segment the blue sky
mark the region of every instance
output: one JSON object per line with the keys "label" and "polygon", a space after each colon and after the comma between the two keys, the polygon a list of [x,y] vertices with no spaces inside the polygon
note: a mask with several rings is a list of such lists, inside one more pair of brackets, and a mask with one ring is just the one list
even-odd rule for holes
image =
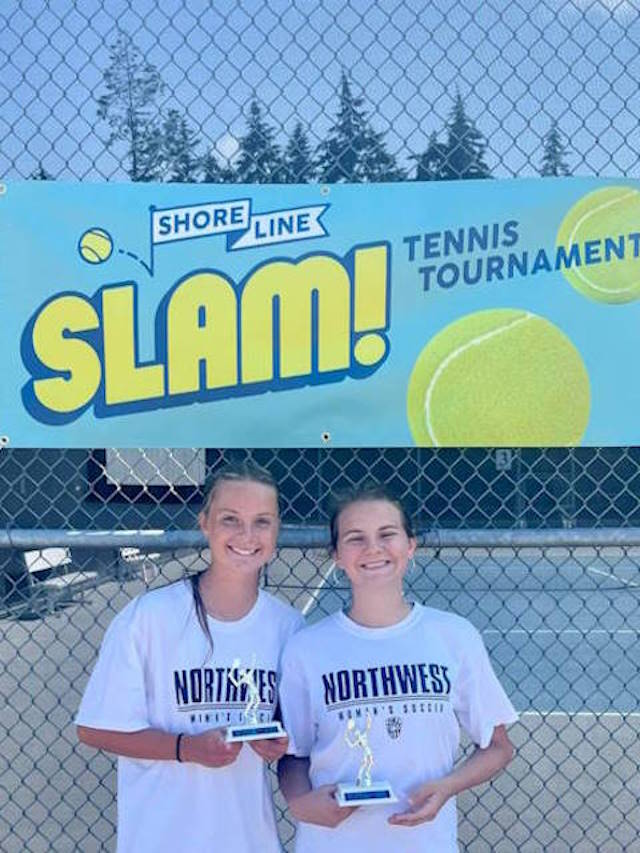
{"label": "blue sky", "polygon": [[304,0],[246,0],[242,2],[199,0],[4,0],[0,5],[0,177],[27,178],[40,162],[57,178],[94,180],[127,178],[123,166],[124,147],[106,148],[107,128],[96,116],[96,103],[118,27],[129,33],[150,62],[158,67],[167,86],[163,106],[185,110],[203,142],[229,155],[244,129],[244,112],[254,91],[266,108],[282,143],[299,117],[308,128],[314,144],[322,137],[335,115],[341,68],[351,73],[355,90],[364,96],[371,119],[401,163],[424,150],[430,132],[443,129],[457,86],[489,145],[487,160],[496,176],[532,175],[540,162],[542,137],[555,117],[569,143],[569,163],[574,174],[638,175],[640,104],[640,0],[518,0],[438,0],[429,3],[416,0]]}

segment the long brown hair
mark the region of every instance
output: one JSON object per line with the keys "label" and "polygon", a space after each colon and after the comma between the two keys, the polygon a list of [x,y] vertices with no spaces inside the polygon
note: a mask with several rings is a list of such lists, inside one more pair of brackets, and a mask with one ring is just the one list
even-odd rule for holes
{"label": "long brown hair", "polygon": [[[212,502],[220,486],[225,483],[232,482],[245,482],[262,484],[271,487],[278,497],[278,488],[270,472],[249,460],[228,464],[218,470],[215,474],[201,511],[206,515],[209,511]],[[213,640],[207,619],[207,614],[200,590],[201,578],[207,570],[203,571],[189,577],[189,581],[191,585],[194,607],[197,619],[209,642],[213,654]]]}

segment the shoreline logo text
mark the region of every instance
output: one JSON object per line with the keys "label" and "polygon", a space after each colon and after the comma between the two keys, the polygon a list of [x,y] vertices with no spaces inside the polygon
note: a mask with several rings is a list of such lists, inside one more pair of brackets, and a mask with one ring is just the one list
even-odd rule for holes
{"label": "shoreline logo text", "polygon": [[[234,281],[220,268],[191,269],[162,296],[154,316],[155,352],[152,361],[140,361],[139,327],[148,320],[139,307],[138,284],[130,280],[103,285],[91,296],[73,291],[59,292],[37,308],[24,329],[21,342],[22,359],[31,377],[21,390],[24,406],[41,423],[60,425],[73,421],[92,405],[97,418],[338,381],[348,376],[360,379],[370,375],[386,360],[388,350],[391,250],[387,241],[352,246],[343,258],[326,251],[312,252],[296,259],[271,258],[256,265],[241,281]],[[162,244],[226,234],[228,251],[308,240],[328,235],[319,219],[329,205],[314,205],[251,215],[250,199],[160,209],[151,207],[151,264],[147,269],[153,276],[154,252]],[[110,239],[110,235],[96,228],[87,233],[94,241]],[[81,243],[79,249],[87,261],[88,245]]]}

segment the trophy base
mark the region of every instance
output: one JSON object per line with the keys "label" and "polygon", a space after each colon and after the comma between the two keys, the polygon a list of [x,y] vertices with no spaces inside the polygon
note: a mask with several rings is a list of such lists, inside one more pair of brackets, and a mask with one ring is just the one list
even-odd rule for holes
{"label": "trophy base", "polygon": [[369,786],[365,787],[352,784],[339,784],[336,793],[336,800],[341,807],[353,806],[376,805],[399,802],[389,782],[374,782]]}
{"label": "trophy base", "polygon": [[279,721],[272,721],[267,723],[244,724],[232,725],[228,726],[225,739],[227,743],[242,741],[248,741],[266,739],[271,739],[285,737],[286,733]]}

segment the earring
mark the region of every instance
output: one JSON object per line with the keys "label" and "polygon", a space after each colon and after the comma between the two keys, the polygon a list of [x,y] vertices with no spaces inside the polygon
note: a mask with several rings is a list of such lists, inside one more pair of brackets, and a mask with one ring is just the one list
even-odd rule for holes
{"label": "earring", "polygon": [[408,576],[414,573],[416,568],[416,563],[415,558],[413,555],[410,559],[408,566],[407,572]]}
{"label": "earring", "polygon": [[327,574],[327,579],[330,584],[334,584],[338,582],[337,573],[339,571],[339,567],[336,565],[335,561],[332,561],[330,568]]}

